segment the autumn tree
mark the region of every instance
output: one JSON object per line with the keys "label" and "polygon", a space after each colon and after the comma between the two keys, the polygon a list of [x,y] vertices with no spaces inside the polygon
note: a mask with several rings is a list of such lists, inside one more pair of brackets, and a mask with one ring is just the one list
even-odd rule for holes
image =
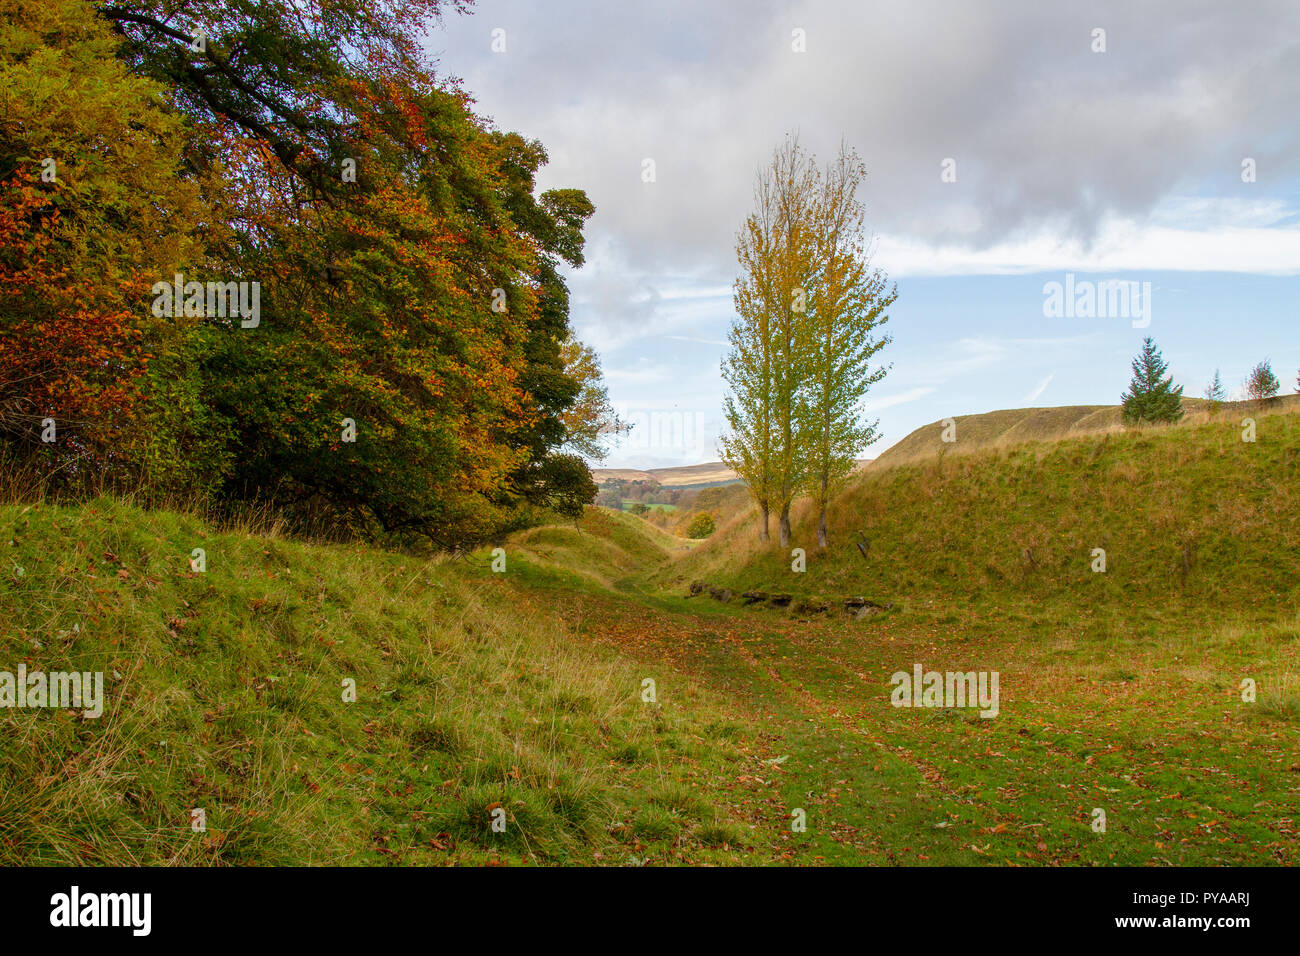
{"label": "autumn tree", "polygon": [[1245,390],[1247,398],[1254,401],[1264,401],[1274,398],[1280,389],[1280,383],[1271,368],[1270,362],[1266,359],[1255,366],[1248,375],[1245,382]]}
{"label": "autumn tree", "polygon": [[[540,143],[490,126],[456,82],[439,81],[422,51],[425,28],[445,10],[465,9],[459,0],[196,0],[190,3],[3,0],[4,18],[0,225],[0,427],[12,441],[86,479],[127,471],[173,490],[268,503],[283,513],[358,531],[416,532],[446,546],[477,540],[551,509],[573,516],[595,492],[584,462],[565,448],[584,383],[566,365],[569,300],[561,269],[582,265],[583,229],[594,208],[581,189],[538,190],[536,178],[547,157]],[[213,287],[248,289],[261,306],[252,323],[212,308]],[[186,300],[180,310],[150,302],[180,274]],[[53,418],[59,441],[43,440]]]}
{"label": "autumn tree", "polygon": [[563,344],[560,353],[565,374],[578,385],[577,395],[572,404],[564,410],[561,417],[565,430],[565,446],[586,457],[598,461],[604,460],[608,453],[604,440],[606,436],[619,430],[622,425],[609,400],[598,357],[593,349],[570,336]]}
{"label": "autumn tree", "polygon": [[734,285],[733,302],[737,317],[729,333],[731,349],[723,363],[723,376],[730,390],[723,406],[730,432],[721,441],[722,459],[743,478],[760,510],[760,539],[767,541],[770,510],[777,510],[781,547],[790,545],[790,506],[807,481],[807,463],[799,448],[800,406],[808,346],[807,313],[808,292],[815,273],[815,207],[818,173],[808,155],[793,137],[776,150],[768,167],[757,174],[754,209],[738,233],[736,252],[740,271]]}
{"label": "autumn tree", "polygon": [[842,146],[837,159],[826,168],[817,183],[815,210],[815,273],[808,300],[807,325],[808,349],[804,388],[806,400],[800,403],[800,445],[807,459],[809,487],[817,515],[817,542],[823,549],[828,543],[826,515],[830,501],[843,488],[855,466],[858,454],[878,439],[877,422],[864,422],[862,404],[870,388],[887,374],[884,367],[871,368],[871,360],[891,339],[876,332],[887,320],[886,311],[898,295],[880,270],[871,268],[864,230],[864,208],[855,195],[867,172],[857,155]]}
{"label": "autumn tree", "polygon": [[191,439],[223,440],[229,461],[221,492],[228,499],[257,499],[354,527],[426,534],[439,544],[459,544],[516,524],[525,512],[587,491],[560,450],[568,436],[562,417],[581,389],[565,369],[560,347],[568,336],[568,295],[559,268],[582,264],[582,229],[593,208],[581,190],[536,191],[536,173],[547,157],[540,143],[496,130],[473,113],[467,93],[436,80],[422,52],[422,34],[430,19],[467,4],[378,0],[194,2],[179,20],[168,3],[127,2],[98,5],[121,38],[119,54],[135,71],[171,85],[172,99],[194,130],[189,157],[195,170],[218,170],[220,187],[210,198],[228,232],[213,249],[212,278],[260,283],[263,318],[256,330],[207,319],[185,341],[182,354],[195,364],[209,427]]}
{"label": "autumn tree", "polygon": [[114,58],[115,38],[90,5],[79,0],[0,0],[0,251],[0,432],[12,451],[42,459],[43,470],[62,479],[121,477],[137,470],[167,423],[168,409],[156,404],[151,422],[144,382],[151,361],[175,348],[180,320],[160,319],[150,314],[151,286],[159,277],[203,258],[197,235],[207,217],[196,178],[185,168],[183,124],[163,106],[161,86],[137,76]]}
{"label": "autumn tree", "polygon": [[1133,377],[1128,389],[1121,396],[1123,421],[1127,424],[1137,424],[1159,422],[1175,422],[1184,415],[1181,406],[1182,386],[1173,387],[1172,376],[1166,376],[1167,365],[1151,337],[1145,337],[1141,351],[1131,364]]}
{"label": "autumn tree", "polygon": [[875,424],[861,422],[862,401],[871,385],[883,378],[884,369],[870,367],[871,359],[890,339],[876,334],[897,294],[880,271],[871,267],[864,234],[863,208],[855,197],[866,171],[855,154],[843,149],[833,163],[821,171],[793,137],[776,151],[769,166],[758,175],[754,206],[737,239],[739,274],[734,287],[735,320],[730,333],[731,348],[722,371],[730,390],[724,401],[729,433],[722,440],[723,459],[744,479],[760,510],[760,540],[767,540],[769,510],[777,510],[782,548],[790,544],[790,505],[797,495],[811,490],[818,513],[818,542],[826,546],[826,508],[851,473],[858,452],[876,439]]}

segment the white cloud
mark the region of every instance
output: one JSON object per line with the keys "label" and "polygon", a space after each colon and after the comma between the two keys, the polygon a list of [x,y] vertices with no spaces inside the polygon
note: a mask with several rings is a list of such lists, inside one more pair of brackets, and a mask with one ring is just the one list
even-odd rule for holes
{"label": "white cloud", "polygon": [[1032,390],[1020,401],[1024,405],[1029,405],[1036,401],[1046,390],[1051,381],[1055,377],[1055,373],[1052,373],[1047,376]]}
{"label": "white cloud", "polygon": [[729,343],[723,340],[699,338],[697,337],[673,335],[667,335],[663,337],[670,340],[683,341],[721,347],[729,347]]}
{"label": "white cloud", "polygon": [[[571,10],[517,0],[480,0],[474,16],[450,18],[429,44],[501,126],[540,138],[551,154],[542,185],[586,188],[597,208],[588,233],[646,276],[693,270],[724,284],[730,277],[735,232],[750,207],[753,175],[786,133],[797,130],[807,146],[824,158],[843,139],[860,150],[870,173],[863,191],[870,222],[898,257],[897,274],[1079,268],[1095,259],[1105,268],[1182,268],[1181,251],[1198,263],[1225,259],[1230,270],[1294,271],[1296,235],[1253,232],[1276,220],[1278,196],[1291,196],[1300,170],[1300,128],[1293,121],[1300,80],[1295,64],[1300,8],[1291,0],[1259,0],[1248,17],[1211,0],[1101,0],[1083,10],[1028,0],[774,3],[769,0],[664,0],[654,5],[599,4]],[[1111,48],[1099,56],[1088,48],[1094,22],[1106,22]],[[498,24],[510,31],[509,54],[491,54],[488,31]],[[807,30],[808,53],[792,53],[789,32],[795,24]],[[940,161],[957,159],[958,182],[940,183]],[[1257,160],[1258,183],[1239,181],[1244,156]],[[641,160],[656,160],[657,182],[641,182]],[[1132,223],[1135,235],[1107,236],[1108,223]]]}
{"label": "white cloud", "polygon": [[1053,271],[1108,273],[1143,271],[1215,271],[1278,275],[1300,275],[1300,228],[1274,228],[1224,225],[1202,230],[1148,225],[1129,220],[1111,220],[1106,223],[1094,241],[1088,244],[1049,233],[978,249],[951,245],[934,245],[923,240],[880,236],[874,261],[893,277],[914,276],[1022,274]]}
{"label": "white cloud", "polygon": [[936,391],[934,387],[917,387],[906,391],[882,396],[869,396],[866,402],[866,409],[869,414],[888,408],[912,402],[924,397]]}

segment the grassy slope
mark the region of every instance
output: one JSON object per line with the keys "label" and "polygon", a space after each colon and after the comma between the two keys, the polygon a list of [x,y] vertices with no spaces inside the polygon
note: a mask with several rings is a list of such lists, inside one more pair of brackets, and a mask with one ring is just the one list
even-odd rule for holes
{"label": "grassy slope", "polygon": [[[865,472],[831,514],[832,549],[817,553],[808,514],[801,513],[793,543],[808,549],[807,573],[792,573],[789,553],[757,545],[752,516],[743,516],[657,577],[660,587],[680,595],[689,580],[834,599],[860,594],[895,607],[866,621],[713,605],[717,613],[745,619],[751,660],[731,665],[777,684],[812,713],[831,714],[921,770],[925,783],[914,796],[947,794],[953,801],[932,824],[984,858],[1033,861],[1165,863],[1296,862],[1300,811],[1300,527],[1300,415],[1258,414],[1258,442],[1242,443],[1237,420],[1002,449]],[[985,722],[969,711],[895,709],[888,705],[889,675],[916,662],[937,670],[998,670],[1002,680],[1002,716]],[[1105,808],[1111,829],[1104,837],[1089,831],[1090,813]],[[1238,687],[1244,677],[1258,682],[1258,702],[1244,704]],[[1107,549],[1107,573],[1090,571],[1092,547]],[[849,538],[856,529],[870,542],[865,560]],[[925,830],[905,834],[909,844],[922,841]]]}
{"label": "grassy slope", "polygon": [[[935,422],[917,429],[883,452],[877,460],[879,467],[916,463],[939,455],[977,452],[1034,441],[1050,442],[1087,435],[1098,435],[1123,431],[1120,405],[1097,405],[1010,409],[953,418],[956,425],[956,442],[943,442],[944,422]],[[1208,421],[1259,414],[1259,406],[1251,402],[1223,402],[1216,411],[1205,399],[1184,397],[1184,424],[1199,424]],[[1278,397],[1270,406],[1271,410],[1300,410],[1300,394]]]}
{"label": "grassy slope", "polygon": [[[1300,475],[1300,419],[1260,415],[1258,443],[1242,445],[1234,422],[1031,446],[863,472],[832,516],[833,549],[817,554],[806,515],[797,515],[796,539],[810,551],[807,573],[791,574],[788,555],[752,546],[752,526],[736,525],[694,548],[631,516],[592,508],[583,522],[524,531],[507,542],[507,573],[493,574],[488,552],[457,562],[214,531],[195,520],[104,501],[77,509],[2,507],[10,554],[0,586],[0,610],[9,620],[0,667],[101,668],[113,674],[105,718],[89,722],[57,712],[0,712],[0,862],[320,862],[1295,863],[1300,855],[1300,640],[1296,480]],[[891,708],[888,675],[920,661],[928,668],[1000,671],[1003,714],[987,721],[968,711]],[[896,607],[865,621],[751,609],[683,596],[688,580],[834,596],[861,593]],[[510,816],[504,835],[487,831],[487,814],[499,802]],[[208,573],[191,574],[186,559],[196,545],[208,549]],[[208,809],[208,834],[186,828],[192,806]],[[1108,549],[1107,574],[1088,571],[1092,546]],[[356,677],[360,701],[340,702],[342,677]],[[1258,681],[1258,703],[1240,702],[1240,678]],[[870,538],[867,561],[847,541],[851,528]],[[656,680],[658,705],[640,702],[644,678]],[[1089,828],[1094,807],[1108,811],[1107,834]],[[807,833],[790,832],[793,809],[807,812]]]}
{"label": "grassy slope", "polygon": [[[694,577],[722,577],[737,586],[773,587],[801,592],[947,602],[987,599],[1017,603],[1059,601],[1074,607],[1135,603],[1168,611],[1187,610],[1273,614],[1300,604],[1300,490],[1300,415],[1281,413],[1257,416],[1257,442],[1243,443],[1239,423],[1230,418],[1199,425],[1023,445],[931,459],[923,463],[867,470],[837,501],[828,518],[836,546],[818,555],[806,506],[797,510],[795,542],[810,551],[807,574],[791,575],[789,555],[757,545],[753,512],[737,513],[719,535],[662,576],[674,586]],[[1106,549],[1107,574],[1091,573],[1092,548]],[[853,543],[859,531],[869,544],[865,560]]]}
{"label": "grassy slope", "polygon": [[[572,633],[536,602],[518,601],[508,580],[524,566],[493,575],[486,554],[470,561],[429,560],[353,547],[311,545],[242,533],[218,533],[196,520],[104,500],[79,508],[5,506],[0,511],[9,551],[0,591],[4,670],[105,670],[108,707],[99,721],[53,710],[0,711],[0,863],[402,863],[709,859],[736,824],[691,794],[695,782],[746,758],[727,707],[681,680],[657,707],[641,704],[641,671],[606,651],[575,646]],[[586,535],[590,567],[632,569],[661,554],[656,534],[629,518],[617,519],[602,537]],[[521,556],[571,532],[561,528],[530,532]],[[508,812],[506,833],[490,833],[487,818],[498,803]],[[207,549],[207,573],[193,573],[187,559],[195,546]],[[208,832],[190,831],[190,809],[206,809]],[[341,686],[354,677],[359,700],[344,704]]]}

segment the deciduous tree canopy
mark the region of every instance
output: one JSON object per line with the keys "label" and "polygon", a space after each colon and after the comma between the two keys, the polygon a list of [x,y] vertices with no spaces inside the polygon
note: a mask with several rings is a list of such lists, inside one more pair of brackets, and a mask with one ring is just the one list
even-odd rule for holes
{"label": "deciduous tree canopy", "polygon": [[[580,436],[566,417],[585,384],[567,368],[568,294],[560,268],[582,265],[583,227],[594,208],[580,189],[536,193],[535,176],[548,157],[540,143],[494,129],[474,113],[467,93],[437,79],[421,54],[420,36],[431,19],[468,4],[433,2],[195,2],[178,11],[163,3],[0,0],[6,11],[0,173],[7,185],[0,217],[0,295],[6,297],[0,356],[5,432],[23,453],[48,459],[94,452],[100,474],[146,478],[167,491],[263,501],[363,530],[418,532],[449,546],[525,521],[528,510],[595,496],[559,449]],[[213,285],[257,302],[255,318],[213,309]],[[46,417],[66,426],[55,443],[40,440],[38,425]],[[51,156],[61,175],[43,182],[40,162]]]}

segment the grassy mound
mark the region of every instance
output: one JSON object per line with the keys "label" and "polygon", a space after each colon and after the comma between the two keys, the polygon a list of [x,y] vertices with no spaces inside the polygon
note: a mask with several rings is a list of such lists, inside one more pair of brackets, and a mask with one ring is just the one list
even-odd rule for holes
{"label": "grassy mound", "polygon": [[[701,802],[683,797],[688,785],[729,770],[744,744],[704,729],[731,719],[717,701],[687,685],[655,705],[642,703],[642,669],[612,654],[576,647],[571,632],[553,615],[518,600],[515,589],[489,570],[486,552],[469,561],[419,558],[353,546],[307,544],[244,532],[220,532],[190,517],[101,500],[79,508],[4,506],[0,512],[7,552],[0,588],[2,671],[103,671],[107,704],[98,720],[64,709],[0,709],[0,864],[274,864],[621,861],[708,859],[729,821]],[[528,549],[591,549],[586,562],[608,574],[660,554],[653,529],[631,518],[615,518],[602,534],[565,528],[535,530],[507,554],[526,565]],[[189,564],[194,548],[206,551],[205,573]],[[193,810],[204,810],[207,830],[192,829]],[[346,680],[355,681],[356,702],[344,701]]]}
{"label": "grassy mound", "polygon": [[[1120,405],[1094,405],[1012,409],[953,418],[956,441],[944,442],[944,420],[917,429],[883,452],[872,464],[873,469],[918,463],[941,456],[977,453],[996,448],[1005,448],[1027,442],[1054,442],[1086,435],[1099,435],[1124,431]],[[1203,399],[1184,397],[1184,417],[1174,428],[1227,420],[1240,421],[1242,417],[1300,410],[1300,395],[1278,397],[1262,407],[1254,402],[1228,402],[1215,406]]]}
{"label": "grassy mound", "polygon": [[[793,573],[790,553],[759,544],[752,510],[739,515],[715,536],[661,574],[662,583],[675,589],[696,578],[738,589],[763,588],[835,596],[862,595],[883,601],[1056,603],[1075,609],[1134,605],[1146,613],[1184,609],[1269,619],[1292,612],[1300,600],[1300,414],[1256,411],[1256,442],[1245,442],[1236,415],[1200,424],[1019,445],[863,471],[830,512],[831,548],[817,551],[812,517],[805,506],[796,512],[793,545],[807,549],[807,573]],[[1105,550],[1105,573],[1094,572],[1095,548]]]}

